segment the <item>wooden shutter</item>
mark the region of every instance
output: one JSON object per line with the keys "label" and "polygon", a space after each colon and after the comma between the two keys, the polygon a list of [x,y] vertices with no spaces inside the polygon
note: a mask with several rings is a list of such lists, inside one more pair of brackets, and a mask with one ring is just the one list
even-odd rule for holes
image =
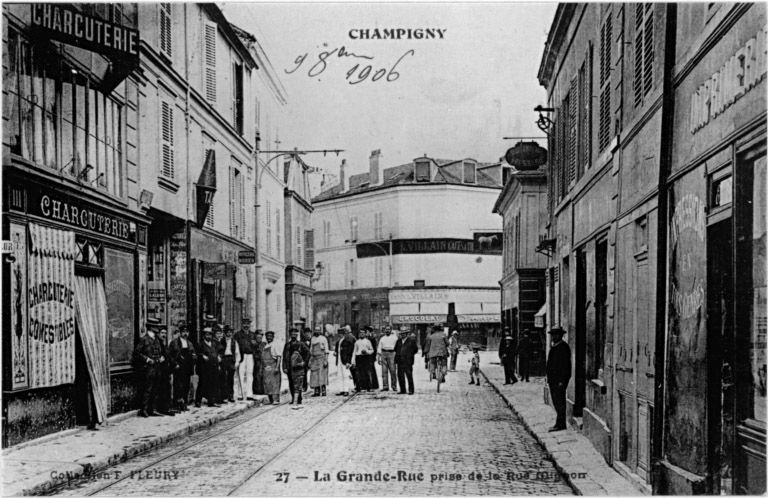
{"label": "wooden shutter", "polygon": [[234,167],[230,166],[229,183],[229,201],[230,208],[229,212],[230,226],[230,235],[237,238],[237,226],[235,220],[236,205],[235,192],[236,192],[235,185],[235,177],[236,171]]}
{"label": "wooden shutter", "polygon": [[611,57],[612,35],[612,15],[609,13],[601,29],[600,41],[601,45],[600,50],[600,76],[601,90],[600,99],[598,139],[600,150],[602,150],[609,144],[612,133],[611,128],[611,70],[612,62]]}
{"label": "wooden shutter", "polygon": [[281,210],[277,208],[275,217],[276,231],[276,249],[277,257],[280,258],[281,246]]}
{"label": "wooden shutter", "polygon": [[635,7],[635,18],[634,61],[633,89],[634,93],[634,102],[636,106],[642,105],[643,89],[642,91],[643,69],[643,3],[638,3]]}
{"label": "wooden shutter", "polygon": [[311,271],[314,267],[315,262],[314,259],[314,230],[305,230],[305,238],[304,243],[305,251],[304,264],[304,268]]}
{"label": "wooden shutter", "polygon": [[569,125],[568,134],[568,184],[576,181],[576,172],[578,156],[577,146],[578,146],[577,132],[579,123],[578,112],[579,104],[578,79],[574,78],[570,83],[568,118]]}
{"label": "wooden shutter", "polygon": [[591,117],[592,83],[592,46],[590,43],[580,74],[580,88],[579,92],[580,100],[580,107],[579,111],[580,119],[580,134],[579,143],[580,157],[579,178],[583,174],[584,170],[589,169],[591,165],[592,125]]}
{"label": "wooden shutter", "polygon": [[175,174],[174,169],[174,137],[173,108],[171,103],[166,101],[161,101],[161,143],[162,175],[167,178],[173,179]]}
{"label": "wooden shutter", "polygon": [[299,267],[303,267],[302,264],[303,255],[302,254],[303,251],[302,246],[303,246],[302,241],[302,236],[303,236],[302,232],[301,227],[297,226],[296,229],[296,260],[294,264]]}
{"label": "wooden shutter", "polygon": [[233,63],[233,70],[232,74],[233,82],[233,125],[239,134],[243,134],[243,65],[238,63]]}
{"label": "wooden shutter", "polygon": [[206,21],[204,28],[203,46],[204,76],[204,87],[206,100],[214,104],[216,103],[216,50],[217,28],[216,23]]}
{"label": "wooden shutter", "polygon": [[239,181],[237,186],[239,191],[238,198],[240,210],[240,236],[241,240],[246,240],[247,228],[246,222],[247,218],[246,215],[247,211],[246,209],[247,205],[245,193],[245,187],[244,176],[241,172],[238,176]]}
{"label": "wooden shutter", "polygon": [[654,36],[653,29],[654,24],[653,7],[653,3],[645,3],[645,18],[643,50],[643,94],[647,95],[652,88],[653,78],[652,73],[654,56],[653,43]]}
{"label": "wooden shutter", "polygon": [[160,17],[159,21],[160,35],[160,51],[165,54],[168,58],[172,58],[172,19],[171,15],[172,7],[172,3],[160,3],[159,7]]}

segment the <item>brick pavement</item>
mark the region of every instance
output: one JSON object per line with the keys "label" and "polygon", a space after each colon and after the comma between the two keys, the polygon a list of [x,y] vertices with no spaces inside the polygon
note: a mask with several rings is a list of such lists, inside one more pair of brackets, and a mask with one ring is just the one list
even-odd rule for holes
{"label": "brick pavement", "polygon": [[481,372],[492,387],[502,395],[508,405],[521,419],[524,426],[546,450],[554,461],[557,468],[569,481],[578,494],[593,496],[633,496],[643,494],[608,465],[602,456],[582,434],[571,428],[564,431],[549,433],[548,429],[554,424],[555,416],[554,408],[544,403],[545,380],[541,377],[532,377],[529,383],[519,383],[512,385],[503,385],[504,379],[503,367],[498,363],[497,352],[481,352]]}
{"label": "brick pavement", "polygon": [[467,369],[450,374],[440,393],[436,393],[434,382],[430,383],[421,359],[417,358],[415,369],[416,394],[412,396],[381,392],[361,394],[329,415],[310,432],[280,453],[257,474],[236,491],[236,495],[342,496],[449,495],[571,494],[572,490],[562,479],[539,445],[489,385],[468,385]]}
{"label": "brick pavement", "polygon": [[[2,495],[38,494],[70,480],[99,470],[134,457],[148,450],[162,446],[176,439],[181,438],[201,429],[238,415],[266,401],[266,396],[257,396],[256,401],[240,401],[233,404],[226,404],[219,408],[207,407],[195,408],[192,404],[189,411],[172,417],[153,417],[148,419],[137,417],[135,411],[113,417],[107,425],[100,426],[98,431],[72,430],[44,437],[2,451],[3,470]],[[282,386],[287,386],[287,380],[284,375]]]}

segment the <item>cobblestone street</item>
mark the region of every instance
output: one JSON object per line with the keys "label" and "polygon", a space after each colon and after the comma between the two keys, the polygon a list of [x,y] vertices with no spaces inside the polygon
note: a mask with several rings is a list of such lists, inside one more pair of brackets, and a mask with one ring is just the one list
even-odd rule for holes
{"label": "cobblestone street", "polygon": [[[408,495],[572,494],[572,490],[560,477],[543,450],[489,385],[468,385],[467,369],[451,374],[438,395],[419,358],[415,369],[416,394],[412,396],[388,392],[363,393],[351,398],[335,396],[338,387],[334,385],[326,398],[306,398],[303,410],[293,410],[286,405],[255,409],[167,446],[107,470],[95,479],[62,491],[63,496],[102,493],[112,495]],[[459,365],[466,363],[467,355],[461,355]]]}

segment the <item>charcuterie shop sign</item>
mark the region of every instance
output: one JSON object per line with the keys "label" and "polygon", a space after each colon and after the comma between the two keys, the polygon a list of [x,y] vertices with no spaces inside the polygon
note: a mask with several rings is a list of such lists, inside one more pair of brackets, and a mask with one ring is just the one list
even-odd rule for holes
{"label": "charcuterie shop sign", "polygon": [[68,6],[49,4],[33,4],[31,17],[33,26],[42,34],[53,40],[57,40],[95,52],[124,59],[129,58],[138,59],[139,34],[137,30],[125,27],[85,13]]}
{"label": "charcuterie shop sign", "polygon": [[[91,204],[45,188],[26,188],[28,199],[27,208],[28,214],[38,216],[84,230],[116,238],[120,240],[132,243],[136,241],[136,223],[120,216],[111,214]],[[20,187],[14,186],[11,190],[16,190]]]}

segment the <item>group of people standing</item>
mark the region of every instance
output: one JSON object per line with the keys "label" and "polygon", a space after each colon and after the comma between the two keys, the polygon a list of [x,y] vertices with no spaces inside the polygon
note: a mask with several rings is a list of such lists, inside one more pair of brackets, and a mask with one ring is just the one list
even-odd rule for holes
{"label": "group of people standing", "polygon": [[[324,394],[327,383],[327,363],[328,349],[327,340],[317,332],[310,340],[310,329],[305,329],[306,342],[298,341],[298,329],[291,329],[291,341],[282,348],[275,342],[275,334],[272,330],[263,335],[261,330],[250,331],[250,318],[242,318],[242,329],[234,333],[231,326],[218,324],[213,317],[206,316],[200,344],[194,344],[189,338],[189,332],[185,321],[179,322],[172,341],[167,342],[167,331],[156,318],[147,319],[147,332],[140,340],[134,352],[134,363],[139,376],[140,416],[171,415],[188,409],[192,375],[198,374],[198,383],[194,400],[195,406],[200,407],[204,398],[208,406],[216,406],[236,400],[251,400],[257,394],[268,395],[270,403],[279,403],[281,383],[281,371],[288,373],[293,398],[299,392],[298,401],[301,402],[300,390],[305,389],[307,372],[312,371],[311,386],[316,387],[316,395]],[[301,361],[290,355],[298,350]]]}
{"label": "group of people standing", "polygon": [[516,363],[521,381],[529,382],[529,365],[531,350],[531,346],[530,331],[526,329],[521,333],[519,342],[513,337],[509,328],[506,326],[503,330],[503,335],[499,347],[499,359],[504,368],[505,376],[505,385],[514,384],[518,381],[515,371]]}
{"label": "group of people standing", "polygon": [[336,345],[336,362],[342,382],[342,389],[339,395],[348,395],[349,391],[346,385],[347,377],[351,375],[355,392],[379,390],[378,378],[375,369],[375,363],[380,364],[382,373],[381,391],[398,391],[399,384],[399,394],[414,394],[413,371],[414,357],[418,351],[418,347],[415,334],[402,329],[397,336],[389,326],[385,327],[382,336],[377,340],[372,327],[361,327],[357,338],[352,333],[351,328],[348,324],[342,330],[343,335]]}

